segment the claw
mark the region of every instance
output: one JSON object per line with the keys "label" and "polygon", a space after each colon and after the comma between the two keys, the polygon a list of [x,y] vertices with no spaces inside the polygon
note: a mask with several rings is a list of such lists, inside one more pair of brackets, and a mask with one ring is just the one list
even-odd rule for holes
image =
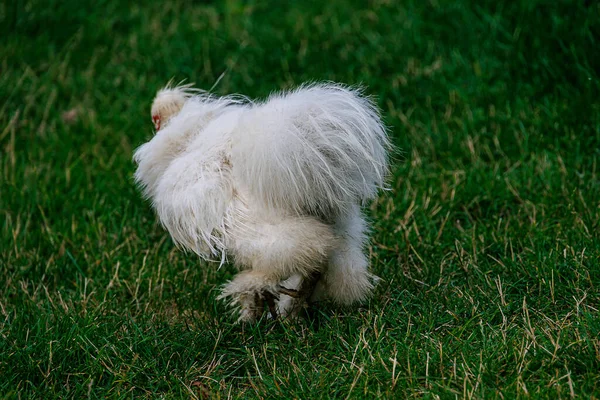
{"label": "claw", "polygon": [[293,289],[289,289],[283,286],[279,285],[278,288],[279,293],[295,298],[299,298],[300,296],[300,294],[298,290]]}
{"label": "claw", "polygon": [[[244,271],[225,286],[219,298],[229,298],[233,306],[239,307],[239,321],[250,322],[259,320],[266,311],[272,321],[287,317],[294,318],[298,312],[307,306],[320,276],[320,272],[315,272],[304,277],[298,276],[294,279],[289,280],[292,289],[268,280],[261,273],[252,271]],[[282,294],[289,297],[281,299]]]}
{"label": "claw", "polygon": [[262,315],[262,314],[264,310],[264,304],[258,292],[254,294],[254,302],[255,314],[259,316]]}
{"label": "claw", "polygon": [[262,298],[267,305],[270,313],[273,320],[277,319],[278,316],[276,311],[275,300],[278,299],[277,296],[267,291],[263,291],[261,295]]}
{"label": "claw", "polygon": [[302,310],[307,308],[310,302],[311,297],[321,276],[318,271],[300,279],[290,280],[289,284],[293,286],[293,290],[280,284],[277,287],[277,293],[289,296],[281,300],[278,304],[278,310],[281,317],[288,317],[293,318],[297,317]]}

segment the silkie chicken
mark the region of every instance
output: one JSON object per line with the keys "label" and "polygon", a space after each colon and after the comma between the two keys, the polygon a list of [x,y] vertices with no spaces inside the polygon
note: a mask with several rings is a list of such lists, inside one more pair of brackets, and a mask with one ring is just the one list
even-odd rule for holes
{"label": "silkie chicken", "polygon": [[368,226],[360,207],[376,196],[387,174],[389,141],[377,107],[358,90],[337,84],[306,84],[292,91],[274,94],[264,101],[256,102],[237,96],[216,97],[187,85],[173,87],[168,85],[157,93],[150,112],[157,134],[135,151],[134,160],[137,164],[135,179],[152,205],[161,222],[177,245],[209,260],[231,261],[241,270],[234,279],[223,286],[219,299],[227,299],[234,308],[240,321],[254,321],[266,313],[273,318],[295,315],[307,302],[328,299],[343,305],[361,302],[370,295],[377,278],[368,271],[369,261],[365,254]]}

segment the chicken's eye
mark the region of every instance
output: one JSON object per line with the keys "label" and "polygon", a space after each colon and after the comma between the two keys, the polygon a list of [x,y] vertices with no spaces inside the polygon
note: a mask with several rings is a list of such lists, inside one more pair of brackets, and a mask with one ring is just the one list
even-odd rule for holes
{"label": "chicken's eye", "polygon": [[160,128],[160,116],[158,115],[153,115],[152,118],[152,120],[156,130],[158,131]]}

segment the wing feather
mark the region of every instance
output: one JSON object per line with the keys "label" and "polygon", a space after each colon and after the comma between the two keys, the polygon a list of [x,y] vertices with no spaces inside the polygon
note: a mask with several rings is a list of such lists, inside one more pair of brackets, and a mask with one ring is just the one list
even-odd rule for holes
{"label": "wing feather", "polygon": [[216,153],[208,157],[192,152],[174,160],[162,176],[157,187],[156,195],[153,199],[153,204],[161,223],[168,231],[176,244],[194,252],[204,258],[208,259],[223,253],[225,249],[223,238],[225,230],[225,216],[233,195],[233,190],[230,177],[230,172],[223,161],[224,154]]}

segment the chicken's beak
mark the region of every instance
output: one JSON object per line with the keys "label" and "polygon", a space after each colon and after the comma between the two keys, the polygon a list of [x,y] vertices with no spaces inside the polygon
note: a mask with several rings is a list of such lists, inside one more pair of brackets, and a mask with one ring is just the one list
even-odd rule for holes
{"label": "chicken's beak", "polygon": [[160,130],[160,116],[158,115],[153,115],[152,118],[153,123],[156,130],[156,131]]}

